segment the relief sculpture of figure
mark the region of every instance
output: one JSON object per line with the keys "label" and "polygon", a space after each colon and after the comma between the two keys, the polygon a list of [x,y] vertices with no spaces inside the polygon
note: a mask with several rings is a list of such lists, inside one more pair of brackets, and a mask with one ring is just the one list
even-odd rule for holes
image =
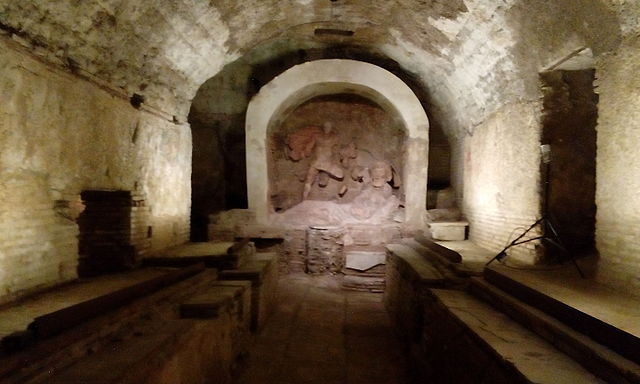
{"label": "relief sculpture of figure", "polygon": [[303,193],[303,200],[307,199],[313,184],[317,178],[320,186],[326,186],[328,181],[329,176],[342,180],[344,176],[344,172],[340,164],[335,155],[335,151],[338,145],[338,136],[332,130],[332,123],[326,121],[323,126],[322,133],[316,136],[311,159],[311,163],[306,178]]}
{"label": "relief sculpture of figure", "polygon": [[351,202],[341,203],[334,201],[324,201],[306,200],[284,212],[274,216],[274,223],[303,224],[343,224],[356,223],[379,224],[393,220],[394,214],[398,211],[401,201],[393,193],[393,189],[390,184],[393,178],[393,171],[391,165],[384,161],[377,161],[365,170],[368,181],[363,189]]}

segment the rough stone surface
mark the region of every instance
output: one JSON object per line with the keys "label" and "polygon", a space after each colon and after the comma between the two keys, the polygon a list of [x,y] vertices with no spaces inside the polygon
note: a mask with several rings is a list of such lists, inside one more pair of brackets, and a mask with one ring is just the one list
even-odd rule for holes
{"label": "rough stone surface", "polygon": [[[469,222],[469,238],[479,245],[490,250],[499,251],[521,232],[514,235],[514,229],[521,228],[525,229],[535,221],[540,209],[539,178],[539,117],[541,106],[537,103],[507,105],[484,123],[476,128],[474,135],[465,139],[464,162],[464,195],[463,210]],[[528,243],[511,249],[513,256],[530,263],[536,260],[537,255],[534,243]]]}
{"label": "rough stone surface", "polygon": [[311,274],[339,272],[345,264],[345,256],[343,252],[345,230],[341,227],[312,226],[307,229],[306,271]]}
{"label": "rough stone surface", "polygon": [[148,225],[152,227],[151,251],[186,241],[189,229],[191,138],[188,126],[173,124],[152,114],[136,110],[126,101],[114,96],[90,83],[44,65],[0,37],[0,66],[4,68],[0,83],[3,107],[0,111],[0,212],[0,302],[26,291],[72,279],[76,276],[78,256],[78,226],[66,207],[80,205],[80,193],[84,190],[139,190],[146,195],[146,202],[150,209]]}
{"label": "rough stone surface", "polygon": [[[241,126],[245,99],[290,65],[323,57],[312,49],[324,49],[333,58],[357,58],[356,50],[394,62],[417,84],[434,126],[439,125],[451,141],[452,182],[471,225],[471,238],[489,249],[501,249],[514,229],[528,224],[539,212],[536,194],[539,170],[536,158],[539,126],[540,72],[551,69],[579,50],[595,61],[599,96],[596,245],[602,256],[599,279],[619,287],[639,287],[637,248],[633,230],[637,217],[635,142],[637,138],[636,79],[640,6],[637,1],[606,0],[524,1],[487,2],[482,0],[432,1],[395,0],[387,2],[292,0],[283,5],[273,0],[226,2],[148,1],[136,4],[113,0],[58,2],[0,0],[1,67],[6,69],[0,78],[2,101],[2,167],[3,201],[31,208],[21,211],[13,209],[1,223],[29,221],[30,225],[10,240],[19,247],[38,236],[40,246],[28,253],[39,255],[37,280],[22,265],[14,267],[15,251],[3,250],[8,267],[17,273],[0,275],[12,292],[73,277],[74,261],[60,254],[74,254],[76,230],[73,224],[51,212],[51,201],[75,201],[80,189],[69,185],[133,190],[133,181],[139,181],[152,205],[153,247],[167,244],[185,230],[187,209],[190,138],[186,126],[174,126],[166,120],[185,121],[192,100],[200,86],[230,63],[260,64],[283,62],[268,70],[229,87],[236,90],[208,101],[221,104],[219,112],[230,117],[228,125]],[[26,48],[51,67],[19,59],[3,46],[6,39]],[[144,97],[142,114],[112,95],[129,98],[135,92]],[[515,149],[511,152],[497,148],[504,157],[485,154],[497,142]],[[536,260],[534,248],[513,251],[529,262]],[[61,163],[73,171],[42,172]],[[317,28],[354,33],[316,34]],[[475,166],[469,170],[465,162],[470,151]],[[241,185],[226,185],[225,198],[236,195],[228,191]],[[48,125],[58,127],[53,131],[33,128]],[[61,67],[69,76],[47,70]],[[32,148],[40,140],[49,145]],[[181,191],[162,189],[169,184]],[[172,153],[173,144],[183,149]],[[125,145],[125,138],[138,142]],[[119,172],[128,167],[139,171]],[[45,223],[56,230],[43,230]],[[26,114],[25,105],[35,106]],[[207,133],[212,146],[216,139]],[[60,83],[52,77],[68,79]]]}
{"label": "rough stone surface", "polygon": [[640,242],[637,229],[640,222],[640,201],[637,196],[640,189],[640,154],[637,150],[640,140],[638,133],[640,126],[640,79],[632,74],[640,70],[640,39],[631,38],[625,41],[619,54],[605,57],[599,63],[597,69],[597,91],[600,96],[598,124],[596,202],[597,206],[596,227],[596,244],[600,254],[600,261],[597,276],[598,280],[615,286],[640,296]]}

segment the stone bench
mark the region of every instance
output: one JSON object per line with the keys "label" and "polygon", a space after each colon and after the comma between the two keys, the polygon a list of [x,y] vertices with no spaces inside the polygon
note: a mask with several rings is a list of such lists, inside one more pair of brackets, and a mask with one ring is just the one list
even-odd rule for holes
{"label": "stone bench", "polygon": [[547,383],[552,384],[599,383],[603,381],[596,377],[579,364],[536,335],[496,309],[463,291],[439,289],[428,289],[424,302],[424,324],[420,350],[428,352],[422,354],[422,360],[419,365],[423,371],[423,376],[428,377],[432,383]]}
{"label": "stone bench", "polygon": [[223,312],[229,311],[232,325],[231,332],[232,348],[235,361],[248,352],[251,327],[251,281],[246,281],[237,280],[235,281],[217,281],[205,292],[198,294],[180,305],[180,313],[182,318],[201,319],[208,319],[220,317]]}
{"label": "stone bench", "polygon": [[255,247],[252,243],[245,239],[234,242],[202,242],[188,243],[165,250],[161,254],[143,259],[143,264],[149,266],[182,267],[198,263],[204,263],[208,268],[225,269],[231,269],[236,268],[255,254]]}
{"label": "stone bench", "polygon": [[232,359],[230,318],[221,313],[215,319],[199,320],[176,320],[153,324],[144,324],[144,328],[138,326],[135,335],[127,339],[113,342],[100,351],[85,358],[66,368],[52,371],[36,383],[61,384],[77,383],[96,384],[136,384],[147,383],[151,384],[170,383],[231,383],[231,363]]}
{"label": "stone bench", "polygon": [[[84,303],[54,313],[52,319],[69,318],[69,314],[78,315],[80,320],[62,329],[52,321],[38,322],[37,335],[45,331],[48,336],[43,339],[37,338],[22,350],[0,356],[0,383],[24,383],[53,382],[53,377],[77,364],[102,364],[88,360],[94,355],[107,356],[109,350],[116,351],[122,348],[137,354],[147,354],[145,344],[153,351],[164,350],[162,345],[178,344],[194,350],[195,354],[180,350],[166,352],[164,360],[157,360],[158,364],[168,366],[181,359],[198,375],[217,378],[213,382],[224,382],[236,358],[247,350],[251,317],[251,283],[247,281],[217,281],[217,270],[200,268],[195,275],[183,273],[192,270],[154,268],[159,271],[176,271],[167,278],[154,278],[147,282],[107,294],[107,300],[99,298],[98,303],[113,303],[112,298],[125,298],[126,302],[119,306],[105,305],[98,311],[100,305],[90,305],[87,311],[77,311],[86,307]],[[213,317],[204,319],[180,319],[180,306],[203,294],[210,294],[213,290],[220,297],[213,300],[220,309]],[[210,362],[218,367],[211,372],[205,364],[195,366],[188,362],[204,347],[211,348],[202,352],[202,356],[216,358]],[[136,376],[140,369],[134,364],[123,371],[123,377]],[[189,376],[189,380],[167,382],[196,382],[187,373],[180,373]],[[160,334],[177,341],[168,342]],[[189,324],[186,331],[183,327],[180,322]],[[60,382],[86,382],[82,381],[66,381],[60,378]],[[176,378],[168,371],[163,374]],[[131,297],[132,293],[142,293],[135,297]],[[184,278],[176,281],[176,275]],[[179,333],[186,333],[184,339]],[[45,320],[51,316],[42,316]]]}
{"label": "stone bench", "polygon": [[407,245],[403,244],[388,244],[387,248],[386,271],[386,287],[383,300],[386,308],[390,315],[391,320],[402,339],[410,344],[416,344],[422,331],[423,299],[424,291],[429,287],[445,287],[447,282],[445,277],[427,260],[416,251]]}
{"label": "stone bench", "polygon": [[234,281],[242,280],[251,282],[251,327],[253,331],[258,330],[262,327],[273,310],[275,305],[277,292],[278,269],[277,262],[278,258],[276,253],[257,253],[238,268],[219,272],[219,280]]}
{"label": "stone bench", "polygon": [[451,221],[447,222],[431,222],[427,224],[431,232],[432,238],[436,240],[451,241],[460,241],[466,239],[466,230],[469,223],[465,221]]}

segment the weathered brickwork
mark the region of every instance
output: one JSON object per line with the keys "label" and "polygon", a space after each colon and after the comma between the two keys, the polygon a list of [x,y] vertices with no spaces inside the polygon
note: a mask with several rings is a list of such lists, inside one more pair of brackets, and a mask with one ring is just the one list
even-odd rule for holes
{"label": "weathered brickwork", "polygon": [[[464,154],[457,153],[458,157],[463,154],[464,194],[463,210],[470,223],[469,230],[471,239],[479,245],[497,252],[532,224],[540,213],[539,176],[539,103],[530,103],[507,105],[483,124],[477,127],[474,135],[465,139]],[[534,244],[527,244],[513,249],[512,254],[528,262],[535,262]]]}
{"label": "weathered brickwork", "polygon": [[596,74],[596,92],[600,94],[599,109],[597,153],[597,171],[596,202],[597,206],[596,229],[596,243],[600,256],[597,278],[601,281],[640,296],[640,151],[640,79],[637,75],[640,71],[640,39],[636,38],[626,39],[618,54],[607,56],[598,63]]}
{"label": "weathered brickwork", "polygon": [[148,226],[153,228],[147,249],[152,252],[187,240],[189,229],[191,140],[189,127],[164,120],[152,114],[136,110],[125,100],[114,96],[90,83],[41,63],[0,37],[0,65],[3,69],[0,85],[2,104],[0,114],[0,302],[9,300],[18,294],[75,278],[78,255],[78,227],[75,220],[82,208],[78,198],[82,190],[139,190],[146,195],[148,214],[141,212],[139,219],[148,222],[146,226],[137,221],[133,236],[139,240],[147,234]]}

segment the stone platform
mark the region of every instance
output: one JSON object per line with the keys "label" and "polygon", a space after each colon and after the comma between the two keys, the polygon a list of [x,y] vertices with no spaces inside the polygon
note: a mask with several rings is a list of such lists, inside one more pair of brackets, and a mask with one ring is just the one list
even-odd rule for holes
{"label": "stone platform", "polygon": [[208,267],[222,269],[230,269],[238,267],[249,256],[256,251],[246,242],[239,242],[193,242],[180,245],[166,250],[159,254],[144,259],[143,264],[149,266],[157,266],[180,267],[193,264],[199,262],[203,262]]}
{"label": "stone platform", "polygon": [[[385,294],[385,304],[398,331],[407,343],[416,366],[421,367],[424,380],[436,383],[493,383],[498,382],[521,383],[602,383],[640,383],[640,366],[638,362],[638,299],[603,287],[594,281],[580,278],[572,264],[542,271],[512,269],[496,263],[478,276],[477,268],[492,257],[492,253],[461,241],[454,246],[462,255],[461,262],[453,262],[447,253],[435,255],[439,249],[421,239],[405,239],[399,244],[389,244],[387,263],[387,288]],[[470,256],[471,266],[465,266],[465,256]]]}

